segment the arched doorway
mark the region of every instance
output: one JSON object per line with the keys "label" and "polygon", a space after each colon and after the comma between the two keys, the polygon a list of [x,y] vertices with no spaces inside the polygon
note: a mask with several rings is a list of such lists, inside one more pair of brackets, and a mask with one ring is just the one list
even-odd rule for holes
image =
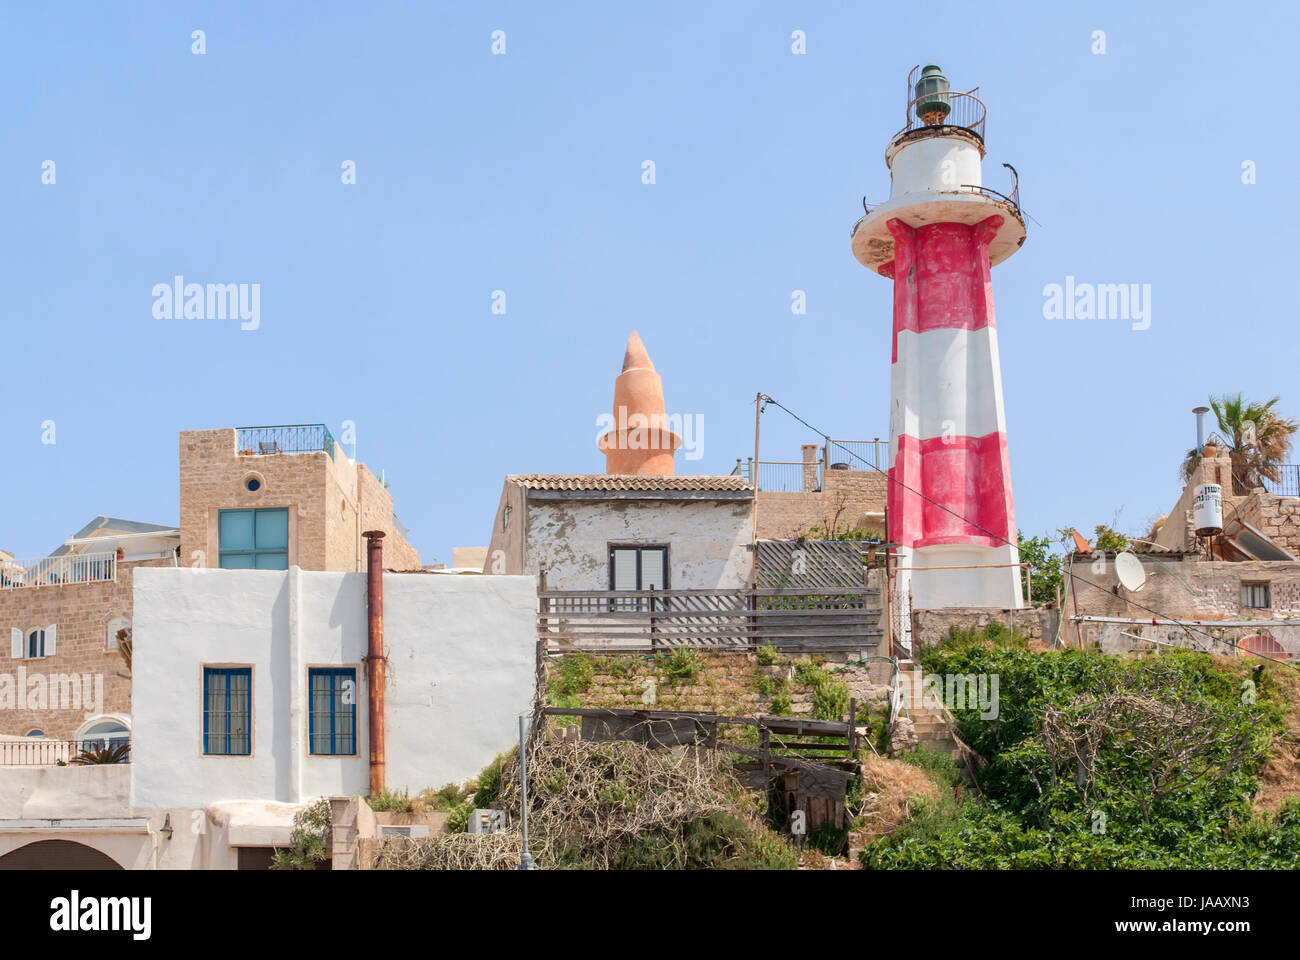
{"label": "arched doorway", "polygon": [[70,840],[53,839],[33,842],[0,857],[0,870],[120,870],[124,868],[110,857],[94,848]]}
{"label": "arched doorway", "polygon": [[1279,660],[1289,660],[1289,655],[1285,648],[1266,630],[1243,638],[1240,643],[1240,650],[1243,655],[1257,654],[1269,658]]}

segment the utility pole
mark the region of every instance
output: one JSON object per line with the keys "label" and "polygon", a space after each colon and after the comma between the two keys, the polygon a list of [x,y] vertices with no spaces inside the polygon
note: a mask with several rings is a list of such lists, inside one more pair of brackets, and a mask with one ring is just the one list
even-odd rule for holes
{"label": "utility pole", "polygon": [[757,480],[760,469],[760,436],[761,416],[763,405],[764,395],[760,391],[756,395],[755,435],[754,459],[751,471],[750,482],[756,491],[752,513],[752,534],[751,539],[755,544],[756,550],[758,513],[757,491],[758,487]]}

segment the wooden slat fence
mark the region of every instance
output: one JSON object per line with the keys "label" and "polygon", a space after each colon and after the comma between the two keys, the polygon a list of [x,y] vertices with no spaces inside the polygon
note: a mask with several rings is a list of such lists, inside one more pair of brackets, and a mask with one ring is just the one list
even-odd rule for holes
{"label": "wooden slat fence", "polygon": [[858,585],[855,589],[798,588],[746,590],[584,591],[539,590],[538,637],[550,651],[601,650],[609,652],[649,652],[678,647],[751,650],[764,645],[788,651],[825,652],[859,651],[876,646],[882,636],[879,591]]}

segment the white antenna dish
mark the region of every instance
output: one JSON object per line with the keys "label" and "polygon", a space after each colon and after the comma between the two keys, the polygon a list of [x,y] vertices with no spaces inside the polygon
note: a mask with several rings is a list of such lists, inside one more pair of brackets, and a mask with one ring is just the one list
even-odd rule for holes
{"label": "white antenna dish", "polygon": [[1146,582],[1147,576],[1140,561],[1133,552],[1125,551],[1117,554],[1114,560],[1115,571],[1118,580],[1127,590],[1134,592],[1139,591]]}

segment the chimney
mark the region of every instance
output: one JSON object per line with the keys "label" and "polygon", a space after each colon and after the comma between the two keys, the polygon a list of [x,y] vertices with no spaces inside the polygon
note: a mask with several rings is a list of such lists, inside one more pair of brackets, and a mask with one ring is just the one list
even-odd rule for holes
{"label": "chimney", "polygon": [[367,601],[368,623],[367,677],[368,689],[369,773],[369,796],[375,796],[385,791],[385,667],[383,613],[383,567],[382,540],[385,535],[382,531],[373,530],[362,533],[367,542]]}
{"label": "chimney", "polygon": [[818,468],[820,448],[818,444],[801,444],[802,456],[802,486],[805,493],[817,492],[819,488],[818,479]]}
{"label": "chimney", "polygon": [[1196,417],[1196,430],[1197,438],[1196,449],[1199,455],[1205,443],[1205,414],[1209,412],[1209,408],[1205,406],[1198,406],[1192,411]]}

